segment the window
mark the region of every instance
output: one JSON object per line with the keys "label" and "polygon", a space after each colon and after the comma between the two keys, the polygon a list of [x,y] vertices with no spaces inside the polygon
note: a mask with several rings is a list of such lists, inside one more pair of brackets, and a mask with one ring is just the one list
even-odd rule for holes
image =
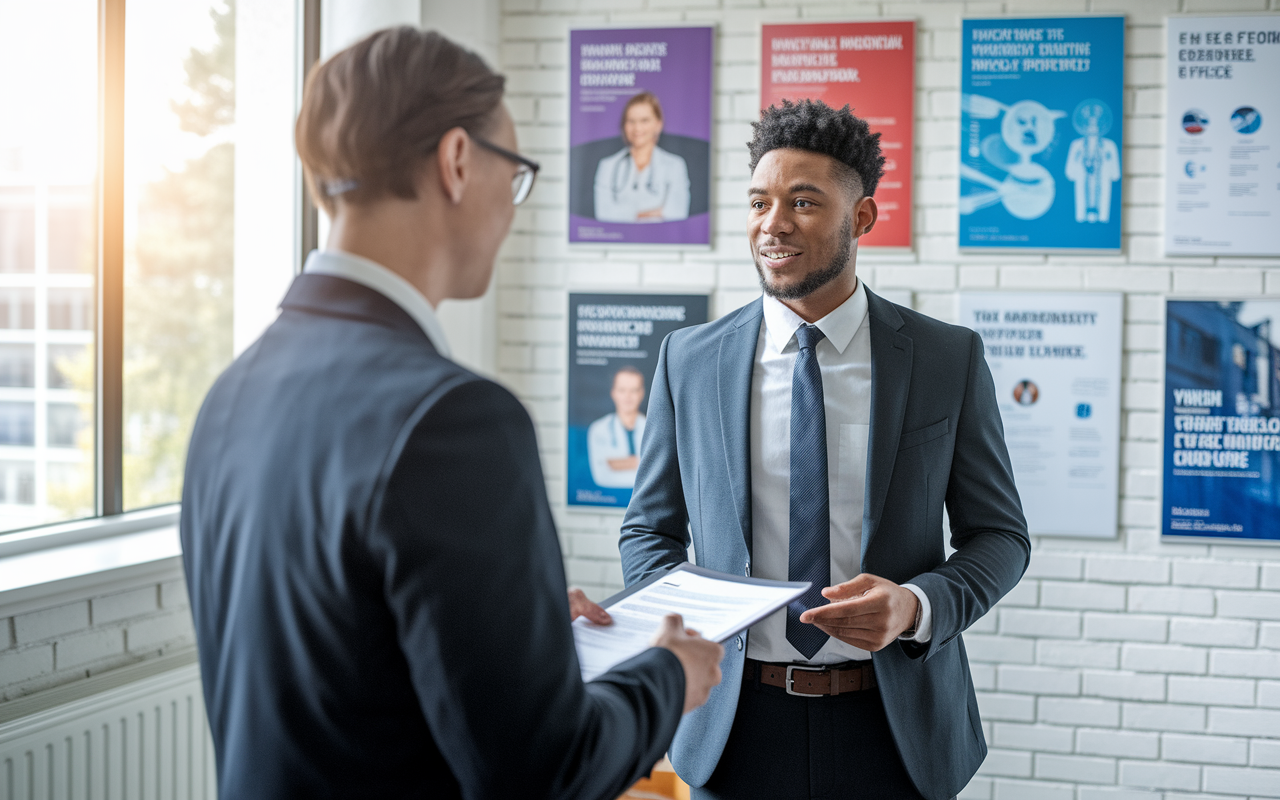
{"label": "window", "polygon": [[49,403],[47,407],[47,446],[52,447],[76,447],[79,436],[86,426],[85,421],[78,406],[70,403]]}
{"label": "window", "polygon": [[33,463],[20,461],[0,461],[0,506],[7,505],[15,505],[30,506],[35,503],[35,490],[34,467]]}
{"label": "window", "polygon": [[13,401],[0,401],[0,446],[32,447],[35,442],[35,407],[33,403]]}
{"label": "window", "polygon": [[52,273],[92,275],[95,271],[96,259],[96,237],[94,226],[92,187],[61,187],[51,190],[48,208],[48,271]]}
{"label": "window", "polygon": [[28,344],[0,344],[0,387],[21,388],[34,388],[34,345]]}
{"label": "window", "polygon": [[34,191],[26,187],[4,187],[0,183],[0,273],[29,273],[34,271],[35,253],[35,224]]}
{"label": "window", "polygon": [[124,508],[128,509],[179,501],[188,435],[209,385],[231,361],[235,247],[236,77],[235,5],[205,0],[175,4],[169,0],[129,0],[126,31],[125,182],[126,212],[136,215],[137,227],[126,231],[124,289]]}
{"label": "window", "polygon": [[29,288],[0,287],[0,329],[19,330],[28,330],[34,328],[34,290]]}
{"label": "window", "polygon": [[93,310],[94,296],[91,288],[50,288],[48,292],[48,329],[53,330],[83,330],[88,331],[93,329]]}
{"label": "window", "polygon": [[[92,353],[95,340],[96,270],[96,202],[98,142],[98,9],[95,0],[62,0],[56,3],[0,3],[0,106],[6,110],[0,130],[0,264],[0,382],[6,385],[0,409],[0,506],[0,531],[67,519],[84,512],[84,503],[65,504],[60,487],[48,483],[49,440],[56,437],[49,422],[68,425],[62,408],[92,407],[96,391],[94,361],[81,358],[81,368],[52,394],[46,372],[56,347]],[[59,458],[91,469],[93,434],[88,430],[86,452],[65,448]],[[74,267],[67,262],[71,250],[80,254]]]}
{"label": "window", "polygon": [[94,365],[94,353],[89,345],[66,345],[50,344],[48,348],[47,385],[48,389],[75,389],[77,382],[83,383],[88,381],[87,375],[91,373]]}
{"label": "window", "polygon": [[[298,54],[300,10],[314,7],[316,0],[63,0],[0,3],[0,271],[0,524],[1,531],[179,501],[188,439],[199,407],[215,377],[268,323],[301,258],[298,229],[301,181],[291,141],[302,61]],[[319,42],[313,22],[303,41]],[[238,36],[254,44],[238,54]],[[253,79],[237,82],[237,69]]]}

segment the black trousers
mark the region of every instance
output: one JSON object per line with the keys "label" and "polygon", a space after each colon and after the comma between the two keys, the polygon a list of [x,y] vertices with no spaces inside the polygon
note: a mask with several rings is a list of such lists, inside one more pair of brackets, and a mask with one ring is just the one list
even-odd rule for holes
{"label": "black trousers", "polygon": [[692,789],[693,800],[923,800],[909,778],[890,733],[878,688],[835,696],[799,697],[787,694],[784,689],[760,684],[758,679],[745,678],[742,687],[734,723],[723,754],[706,787]]}

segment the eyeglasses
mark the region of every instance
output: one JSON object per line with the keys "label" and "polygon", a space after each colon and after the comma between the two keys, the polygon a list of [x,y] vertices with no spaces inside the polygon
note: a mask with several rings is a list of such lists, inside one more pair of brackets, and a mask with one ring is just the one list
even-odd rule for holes
{"label": "eyeglasses", "polygon": [[479,145],[518,164],[518,170],[512,180],[513,205],[519,205],[525,201],[530,193],[540,167],[538,163],[506,149],[498,146],[474,134],[470,134],[471,139]]}

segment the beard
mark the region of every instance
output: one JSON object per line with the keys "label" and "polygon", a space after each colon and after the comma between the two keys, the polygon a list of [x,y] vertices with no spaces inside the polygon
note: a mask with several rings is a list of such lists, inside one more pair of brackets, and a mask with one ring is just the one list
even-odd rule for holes
{"label": "beard", "polygon": [[766,268],[762,265],[759,254],[753,254],[754,261],[762,290],[767,295],[779,300],[793,300],[805,298],[842,275],[847,268],[852,250],[852,231],[851,218],[846,216],[837,237],[837,250],[826,266],[809,273],[793,285],[781,287],[771,285],[766,277]]}

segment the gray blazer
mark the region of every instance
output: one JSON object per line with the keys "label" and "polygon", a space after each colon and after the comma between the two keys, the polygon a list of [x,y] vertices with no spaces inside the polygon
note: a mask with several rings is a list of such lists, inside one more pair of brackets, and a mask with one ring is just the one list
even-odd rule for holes
{"label": "gray blazer", "polygon": [[[871,344],[872,388],[861,571],[921,587],[931,600],[933,634],[929,644],[896,643],[874,654],[873,660],[890,726],[908,772],[925,797],[940,800],[955,796],[974,774],[987,753],[961,634],[1017,583],[1029,562],[1030,543],[1005,444],[992,380],[978,335],[967,329],[949,325],[883,300],[868,290]],[[749,421],[750,387],[763,306],[758,300],[714,322],[673,332],[663,343],[649,402],[647,428],[635,490],[621,530],[620,549],[627,584],[684,561],[691,540],[698,565],[733,574],[750,574],[752,545]],[[702,786],[712,774],[731,730],[741,681],[746,633],[727,645],[722,680],[704,707],[684,717],[670,752],[678,773],[693,786]],[[953,554],[946,558],[942,535],[944,503],[950,519]]]}

